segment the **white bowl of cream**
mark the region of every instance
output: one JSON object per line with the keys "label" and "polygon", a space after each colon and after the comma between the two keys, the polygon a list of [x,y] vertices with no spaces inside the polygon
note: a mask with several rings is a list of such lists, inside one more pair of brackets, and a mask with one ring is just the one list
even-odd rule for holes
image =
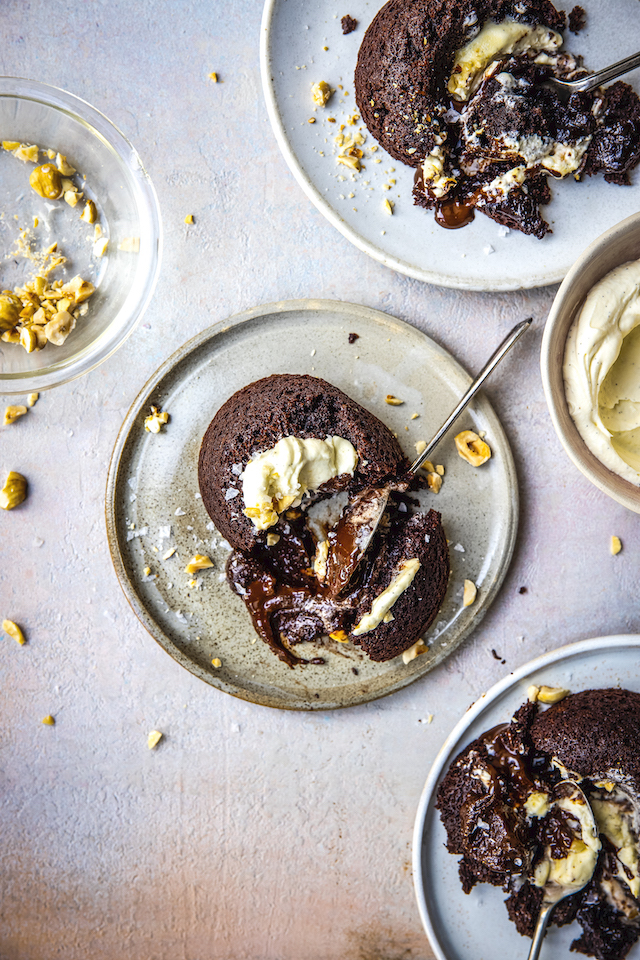
{"label": "white bowl of cream", "polygon": [[548,406],[555,429],[566,451],[585,476],[606,493],[630,509],[640,513],[640,214],[636,214],[606,232],[582,254],[568,273],[555,298],[544,332],[541,357],[542,379]]}

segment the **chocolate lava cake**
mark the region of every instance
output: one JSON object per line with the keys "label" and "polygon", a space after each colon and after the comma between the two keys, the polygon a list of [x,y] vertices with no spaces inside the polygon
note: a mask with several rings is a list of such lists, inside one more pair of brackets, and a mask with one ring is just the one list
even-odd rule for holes
{"label": "chocolate lava cake", "polygon": [[502,887],[510,895],[506,901],[508,914],[521,934],[532,937],[543,894],[538,868],[544,857],[566,858],[570,839],[558,822],[557,811],[547,802],[563,779],[577,780],[591,803],[602,843],[592,875],[585,887],[559,903],[550,922],[561,926],[577,919],[583,932],[570,949],[604,960],[623,960],[640,935],[640,875],[638,867],[638,842],[640,827],[640,694],[620,689],[586,690],[569,696],[539,714],[539,704],[528,702],[517,711],[510,723],[494,728],[474,741],[453,761],[438,790],[437,805],[447,833],[448,852],[463,855],[458,867],[463,890],[467,893],[480,881]]}
{"label": "chocolate lava cake", "polygon": [[[295,653],[297,643],[313,641],[321,648],[329,634],[334,642],[350,641],[360,646],[373,661],[385,661],[397,656],[417,641],[433,621],[444,599],[449,577],[449,550],[437,511],[420,512],[410,490],[414,477],[397,483],[378,529],[365,556],[351,581],[337,592],[327,579],[327,564],[331,559],[337,521],[350,497],[390,476],[405,475],[409,465],[395,437],[382,422],[331,384],[314,377],[293,374],[269,376],[238,391],[220,409],[208,427],[201,446],[198,474],[203,503],[216,526],[234,548],[227,565],[227,578],[232,589],[245,600],[257,633],[287,665],[324,662],[320,654],[309,661]],[[355,469],[335,476],[277,511],[262,530],[246,512],[243,486],[248,465],[274,450],[283,437],[303,441],[342,438],[354,447]],[[368,619],[377,604],[394,595],[395,599],[373,625]]]}
{"label": "chocolate lava cake", "polygon": [[[586,74],[580,57],[561,51],[566,18],[549,0],[389,0],[372,21],[361,44],[355,73],[356,101],[369,131],[394,158],[416,169],[414,202],[434,211],[442,227],[461,227],[472,220],[476,208],[503,225],[541,238],[550,230],[538,207],[550,201],[548,176],[582,178],[602,171],[608,181],[623,185],[640,159],[640,99],[629,85],[621,82],[587,93],[574,93],[566,104],[544,82],[552,76],[571,81]],[[502,40],[486,41],[487,32],[502,30],[506,33]]]}

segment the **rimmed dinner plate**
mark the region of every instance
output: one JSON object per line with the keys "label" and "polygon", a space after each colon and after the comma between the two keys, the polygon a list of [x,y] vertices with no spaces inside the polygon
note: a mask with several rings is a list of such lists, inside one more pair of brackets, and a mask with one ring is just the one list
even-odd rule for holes
{"label": "rimmed dinner plate", "polygon": [[[438,447],[435,460],[446,469],[440,494],[424,493],[425,505],[440,510],[451,547],[452,576],[445,601],[427,636],[429,650],[405,666],[401,658],[377,665],[352,645],[329,642],[321,651],[326,663],[289,669],[256,636],[245,607],[225,581],[225,564],[229,550],[204,510],[198,491],[197,462],[202,437],[214,413],[239,388],[271,373],[305,373],[325,378],[378,416],[395,432],[409,457],[415,454],[415,441],[429,438],[451,411],[471,380],[453,357],[416,329],[388,315],[357,305],[332,301],[304,300],[270,304],[246,311],[199,334],[164,363],[144,387],[125,418],[113,452],[106,493],[107,529],[114,565],[122,587],[135,613],[160,645],[183,666],[218,689],[257,703],[292,709],[324,709],[361,703],[399,689],[426,673],[455,649],[478,623],[496,595],[511,558],[517,525],[518,504],[516,476],[508,441],[490,404],[481,396]],[[452,435],[467,426],[485,432],[494,456],[477,470],[456,455]],[[171,420],[158,435],[144,431],[144,420],[152,405],[169,412]],[[192,577],[184,572],[186,563],[195,553],[210,555],[215,566]],[[471,607],[461,605],[465,578],[476,582],[479,596]],[[400,407],[384,403],[387,393],[405,401]],[[358,340],[349,344],[349,333],[358,333]]]}
{"label": "rimmed dinner plate", "polygon": [[[640,206],[640,170],[632,173],[632,187],[607,184],[601,175],[576,184],[571,176],[562,182],[550,179],[553,201],[541,209],[553,232],[542,240],[504,229],[480,213],[470,226],[451,231],[436,225],[433,214],[412,205],[413,169],[393,159],[380,147],[372,153],[375,142],[360,120],[351,125],[356,110],[353,79],[358,50],[366,29],[382,4],[379,0],[353,0],[341,7],[323,0],[266,0],[262,22],[260,56],[263,87],[267,109],[277,141],[291,172],[314,205],[351,243],[388,267],[421,280],[454,288],[498,291],[530,288],[561,281],[578,254],[596,237]],[[640,9],[636,0],[583,0],[587,26],[576,36],[565,30],[565,48],[584,55],[585,65],[595,70],[636,51],[640,25]],[[356,174],[338,163],[335,139],[344,123],[347,135],[362,130],[365,135],[363,171]],[[313,108],[311,84],[323,80],[336,90],[326,108]],[[344,37],[339,19],[346,12],[359,21],[356,30]],[[638,89],[640,85],[640,70],[624,78]],[[395,204],[392,217],[383,209],[386,198]],[[555,5],[569,12],[574,0]]]}
{"label": "rimmed dinner plate", "polygon": [[[531,941],[520,936],[507,916],[503,890],[480,883],[467,895],[463,893],[458,874],[459,858],[448,853],[445,846],[446,834],[435,806],[437,789],[450,764],[462,749],[484,732],[503,722],[508,722],[517,709],[527,698],[527,689],[530,684],[566,687],[572,692],[593,688],[621,687],[640,692],[640,634],[594,638],[561,647],[528,663],[496,684],[467,711],[444,743],[430,770],[421,798],[416,817],[413,842],[413,866],[415,890],[421,918],[437,960],[493,960],[497,957],[526,957]],[[541,955],[559,960],[575,956],[570,951],[570,944],[581,933],[578,924],[548,928]]]}

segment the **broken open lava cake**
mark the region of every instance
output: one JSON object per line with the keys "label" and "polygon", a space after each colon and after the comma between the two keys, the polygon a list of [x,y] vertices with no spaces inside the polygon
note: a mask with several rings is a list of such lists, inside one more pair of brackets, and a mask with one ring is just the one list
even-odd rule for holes
{"label": "broken open lava cake", "polygon": [[[572,875],[587,885],[558,904],[549,922],[561,925],[577,920],[583,930],[570,949],[603,960],[623,960],[640,935],[640,869],[638,845],[640,833],[640,693],[615,688],[586,690],[565,697],[542,712],[532,699],[519,708],[510,723],[501,724],[476,739],[454,759],[439,787],[436,804],[447,834],[447,851],[461,855],[458,872],[465,894],[480,882],[504,888],[508,915],[521,935],[532,936],[543,896],[543,887],[550,879],[565,884]],[[586,843],[577,828],[580,809],[552,802],[561,780],[578,782],[591,804],[599,836]],[[533,687],[534,698],[546,690]],[[553,697],[568,692],[549,690]]]}
{"label": "broken open lava cake", "polygon": [[[420,481],[402,479],[409,465],[394,435],[380,420],[330,383],[311,376],[290,374],[270,376],[240,389],[216,413],[205,434],[200,451],[198,477],[203,503],[214,523],[233,548],[227,566],[227,579],[232,589],[245,601],[257,633],[285,664],[323,663],[322,648],[327,641],[355,643],[374,661],[387,661],[401,654],[419,640],[435,618],[445,596],[449,575],[449,552],[439,513],[419,511],[411,490]],[[337,542],[336,525],[345,505],[358,492],[389,477],[401,477],[366,554],[347,586],[338,589],[327,574]],[[296,646],[304,641],[317,644],[317,655],[308,660],[296,653]]]}
{"label": "broken open lava cake", "polygon": [[389,0],[372,21],[361,44],[355,74],[356,100],[366,127],[391,156],[415,169],[414,203],[434,211],[437,222],[451,229],[469,224],[477,209],[504,226],[541,238],[551,229],[538,209],[552,198],[547,177],[580,179],[602,172],[609,183],[628,185],[630,173],[640,160],[640,100],[630,85],[620,81],[588,93],[573,93],[566,104],[545,82],[551,76],[570,81],[586,74],[581,58],[562,50],[566,15],[547,0]]}

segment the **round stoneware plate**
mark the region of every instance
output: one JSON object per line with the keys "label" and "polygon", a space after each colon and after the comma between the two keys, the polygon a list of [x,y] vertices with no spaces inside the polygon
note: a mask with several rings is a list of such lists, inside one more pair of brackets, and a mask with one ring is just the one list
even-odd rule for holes
{"label": "round stoneware plate", "polygon": [[[179,663],[217,688],[260,704],[293,709],[325,709],[361,703],[399,689],[426,673],[455,649],[482,618],[500,586],[512,554],[518,511],[516,476],[507,439],[489,403],[482,397],[464,414],[436,451],[435,462],[446,467],[440,494],[422,493],[426,505],[440,510],[450,546],[452,574],[444,605],[427,635],[429,650],[405,666],[401,657],[382,664],[373,663],[353,645],[332,643],[321,651],[325,664],[288,668],[257,638],[243,602],[231,591],[224,576],[229,549],[207,516],[198,493],[197,464],[201,439],[213,415],[236,390],[257,379],[275,373],[306,373],[327,379],[382,419],[398,436],[408,456],[414,456],[416,440],[431,438],[467,387],[471,378],[448,353],[413,327],[377,311],[347,303],[305,300],[265,305],[236,316],[201,333],[175,353],[146,384],[127,415],[116,443],[109,472],[106,501],[108,538],[116,571],[129,602],[150,633]],[[467,426],[485,432],[494,455],[482,468],[474,469],[456,454],[452,435]],[[144,431],[144,420],[152,405],[169,412],[171,421],[157,435]],[[215,565],[191,578],[184,565],[197,553],[210,555]],[[475,581],[479,592],[474,606],[462,607],[464,578]],[[404,400],[402,407],[385,404],[387,393]],[[360,335],[353,345],[347,340],[350,332]]]}
{"label": "round stoneware plate", "polygon": [[[376,143],[359,119],[352,123],[356,112],[353,78],[359,46],[369,24],[382,4],[379,0],[353,0],[341,7],[323,0],[265,0],[261,36],[261,72],[268,113],[281,150],[290,169],[307,196],[337,229],[360,249],[391,268],[418,279],[450,287],[495,291],[535,287],[561,281],[580,251],[603,232],[640,206],[640,171],[634,171],[632,187],[610,186],[600,175],[577,184],[571,176],[562,182],[550,180],[553,201],[541,209],[554,232],[541,240],[504,229],[480,213],[469,227],[446,231],[435,223],[433,214],[412,205],[413,170],[390,157],[381,147],[371,152]],[[581,0],[587,15],[586,28],[576,36],[565,31],[566,49],[584,55],[585,65],[595,70],[636,51],[640,34],[640,7],[637,0]],[[346,135],[361,131],[367,138],[363,146],[365,169],[358,173],[337,162],[336,138],[343,123]],[[313,107],[311,84],[323,80],[336,90],[326,108]],[[356,30],[344,37],[339,20],[346,12],[359,21]],[[626,78],[636,89],[640,89],[640,71],[636,70]],[[395,203],[392,217],[384,210],[385,198]],[[570,11],[574,0],[555,6]]]}
{"label": "round stoneware plate", "polygon": [[[493,960],[497,957],[526,957],[531,941],[520,936],[508,919],[502,890],[485,884],[477,885],[468,896],[463,893],[458,876],[458,857],[447,853],[446,834],[435,806],[437,788],[452,761],[462,749],[482,733],[503,722],[508,722],[516,710],[527,698],[529,684],[561,686],[575,692],[585,689],[621,686],[640,693],[640,635],[627,635],[590,639],[557,649],[528,663],[495,685],[470,708],[446,740],[431,769],[423,791],[415,822],[413,849],[414,884],[422,921],[438,960]],[[581,933],[578,924],[561,928],[549,927],[540,956],[563,960],[577,955],[570,952],[570,944]],[[637,946],[630,955],[638,956]]]}

